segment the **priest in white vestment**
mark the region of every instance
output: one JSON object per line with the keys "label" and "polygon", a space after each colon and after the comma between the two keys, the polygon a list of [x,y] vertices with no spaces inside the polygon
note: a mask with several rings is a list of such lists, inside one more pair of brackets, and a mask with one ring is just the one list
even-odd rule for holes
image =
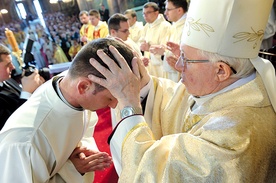
{"label": "priest in white vestment", "polygon": [[[0,133],[0,170],[2,174],[0,177],[0,182],[41,183],[80,183],[93,181],[93,171],[102,170],[110,166],[112,161],[110,156],[104,152],[99,152],[92,137],[97,118],[95,110],[108,107],[114,108],[117,104],[117,99],[113,97],[111,93],[102,86],[90,81],[87,76],[92,73],[97,75],[103,77],[98,71],[89,64],[89,59],[92,58],[98,62],[102,63],[101,59],[97,56],[97,51],[102,50],[111,45],[119,49],[123,55],[129,55],[128,59],[130,64],[133,57],[132,51],[121,43],[113,39],[108,39],[98,39],[88,43],[81,49],[74,59],[68,71],[68,73],[56,76],[37,89],[28,101],[15,111],[7,121]],[[104,50],[108,54],[110,54],[108,50]]]}

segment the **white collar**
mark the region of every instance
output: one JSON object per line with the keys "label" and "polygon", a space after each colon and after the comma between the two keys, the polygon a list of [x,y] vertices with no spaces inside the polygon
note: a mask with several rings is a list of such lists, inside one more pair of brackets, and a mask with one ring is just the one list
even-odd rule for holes
{"label": "white collar", "polygon": [[56,82],[55,84],[56,86],[58,96],[59,96],[64,103],[73,109],[78,111],[82,111],[84,109],[82,108],[78,108],[71,105],[64,97],[59,87],[59,83],[63,78],[64,77],[60,77]]}
{"label": "white collar", "polygon": [[0,82],[0,87],[3,87],[4,83],[3,85],[3,82]]}
{"label": "white collar", "polygon": [[176,23],[182,21],[184,19],[186,19],[187,15],[187,13],[184,13],[180,19],[175,22],[172,23]]}

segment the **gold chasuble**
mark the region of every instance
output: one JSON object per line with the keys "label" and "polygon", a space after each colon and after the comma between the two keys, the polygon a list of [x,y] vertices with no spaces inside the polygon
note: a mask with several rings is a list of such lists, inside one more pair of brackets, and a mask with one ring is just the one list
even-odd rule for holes
{"label": "gold chasuble", "polygon": [[[221,182],[225,183],[242,182],[276,182],[276,151],[275,147],[276,141],[276,117],[259,74],[257,74],[255,79],[241,86],[229,91],[222,93],[200,105],[196,110],[191,113],[190,106],[192,102],[182,83],[174,84],[169,81],[158,78],[153,78],[153,84],[149,94],[144,117],[139,115],[132,116],[125,119],[118,125],[111,139],[110,145],[113,158],[116,169],[119,175],[119,182],[124,183],[143,183],[148,182],[152,183],[203,182]],[[200,121],[192,120],[190,113],[199,117]]]}

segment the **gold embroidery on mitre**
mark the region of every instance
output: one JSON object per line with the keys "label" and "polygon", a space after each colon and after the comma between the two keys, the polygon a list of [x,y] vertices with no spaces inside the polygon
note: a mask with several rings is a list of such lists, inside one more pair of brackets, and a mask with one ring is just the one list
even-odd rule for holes
{"label": "gold embroidery on mitre", "polygon": [[213,28],[210,25],[198,22],[201,20],[199,18],[197,21],[190,17],[187,20],[188,25],[187,23],[189,30],[188,28],[187,35],[190,36],[191,32],[191,28],[196,31],[200,31],[201,30],[205,32],[208,37],[210,37],[208,33],[209,32],[215,32]]}
{"label": "gold embroidery on mitre", "polygon": [[236,43],[242,41],[244,41],[246,39],[247,42],[251,42],[255,41],[254,46],[253,44],[253,49],[255,49],[257,47],[257,43],[258,41],[262,41],[264,34],[264,30],[259,30],[256,32],[251,26],[251,28],[253,32],[254,33],[246,32],[240,32],[234,35],[233,38],[238,39],[238,40],[233,43]]}

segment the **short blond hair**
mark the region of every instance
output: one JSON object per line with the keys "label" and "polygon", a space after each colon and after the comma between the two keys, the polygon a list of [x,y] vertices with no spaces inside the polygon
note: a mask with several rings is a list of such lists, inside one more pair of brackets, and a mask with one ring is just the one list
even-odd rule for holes
{"label": "short blond hair", "polygon": [[94,9],[93,9],[89,11],[89,16],[94,16],[98,18],[100,18],[100,14],[98,10]]}

